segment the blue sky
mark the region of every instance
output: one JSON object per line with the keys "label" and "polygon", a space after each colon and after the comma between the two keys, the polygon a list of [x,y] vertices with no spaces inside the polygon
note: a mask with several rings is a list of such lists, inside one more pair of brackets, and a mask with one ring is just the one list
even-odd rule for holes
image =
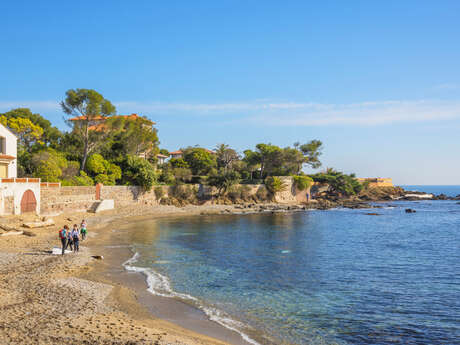
{"label": "blue sky", "polygon": [[365,176],[392,177],[397,184],[460,184],[460,43],[460,1],[454,1],[222,1],[185,1],[41,1],[5,1],[0,3],[0,112],[24,105],[48,118],[61,129],[66,129],[58,103],[69,88],[94,88],[117,105],[117,112],[142,114],[157,122],[161,146],[171,150],[196,144],[211,148],[222,141],[241,151],[260,142],[269,142],[282,146],[318,138],[324,142],[323,165]]}

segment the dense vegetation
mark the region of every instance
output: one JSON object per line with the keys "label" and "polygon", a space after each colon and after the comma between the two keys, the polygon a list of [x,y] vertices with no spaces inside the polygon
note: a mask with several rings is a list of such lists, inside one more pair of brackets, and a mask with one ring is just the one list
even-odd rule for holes
{"label": "dense vegetation", "polygon": [[[346,195],[357,194],[362,187],[352,175],[348,175],[329,169],[325,172],[307,176],[302,171],[304,167],[320,168],[321,164],[319,159],[322,149],[321,141],[313,140],[304,144],[296,143],[291,147],[282,148],[268,143],[257,144],[254,150],[245,150],[242,155],[227,145],[221,144],[212,151],[198,147],[182,148],[182,157],[170,159],[163,165],[157,165],[157,154],[169,155],[168,150],[160,149],[157,133],[148,119],[141,117],[130,118],[116,115],[116,107],[96,91],[88,89],[67,90],[61,105],[63,112],[68,116],[67,121],[71,130],[63,133],[42,116],[24,108],[14,109],[0,115],[0,122],[15,133],[18,137],[18,175],[40,177],[43,181],[55,182],[59,181],[64,185],[93,185],[98,182],[107,185],[123,184],[128,185],[140,185],[149,190],[155,185],[164,184],[178,186],[174,189],[176,194],[189,198],[190,190],[184,187],[177,187],[191,183],[201,183],[217,187],[219,195],[227,195],[231,198],[246,198],[249,192],[244,183],[265,183],[266,187],[257,192],[260,198],[267,197],[266,193],[274,194],[285,189],[283,182],[277,176],[293,176],[296,187],[300,190],[306,190],[314,181],[329,184],[332,191]],[[161,189],[155,189],[155,193],[161,194]]]}

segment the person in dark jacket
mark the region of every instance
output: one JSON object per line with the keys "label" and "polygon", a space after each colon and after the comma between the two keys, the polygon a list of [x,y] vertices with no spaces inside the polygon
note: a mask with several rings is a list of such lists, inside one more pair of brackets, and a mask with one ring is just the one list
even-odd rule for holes
{"label": "person in dark jacket", "polygon": [[80,233],[78,228],[77,224],[74,224],[73,231],[72,229],[71,235],[73,243],[74,248],[74,252],[78,252],[79,250]]}
{"label": "person in dark jacket", "polygon": [[62,255],[64,255],[66,247],[67,247],[67,234],[69,231],[69,229],[67,225],[63,225],[65,226],[59,231],[59,237],[61,241],[62,247]]}

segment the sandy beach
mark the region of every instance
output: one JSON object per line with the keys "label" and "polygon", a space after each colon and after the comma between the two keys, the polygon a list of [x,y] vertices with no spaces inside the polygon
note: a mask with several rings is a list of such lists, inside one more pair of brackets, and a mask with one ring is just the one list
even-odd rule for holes
{"label": "sandy beach", "polygon": [[[205,315],[191,306],[174,299],[154,296],[147,292],[143,275],[126,272],[121,264],[132,255],[123,235],[113,231],[111,224],[128,223],[136,219],[171,216],[195,215],[206,213],[232,212],[232,207],[220,205],[205,206],[191,206],[180,208],[170,206],[146,207],[135,207],[128,209],[108,211],[102,214],[84,213],[51,217],[55,222],[55,226],[29,230],[26,235],[11,235],[5,232],[0,237],[0,343],[5,344],[196,344],[247,344],[238,333],[229,330],[207,319]],[[84,217],[89,223],[89,236],[82,244],[78,254],[52,255],[48,252],[54,247],[59,247],[58,230],[64,224],[79,223]],[[3,218],[1,223],[18,229],[25,220],[37,220],[36,216]],[[104,255],[104,260],[94,259],[91,255]]]}

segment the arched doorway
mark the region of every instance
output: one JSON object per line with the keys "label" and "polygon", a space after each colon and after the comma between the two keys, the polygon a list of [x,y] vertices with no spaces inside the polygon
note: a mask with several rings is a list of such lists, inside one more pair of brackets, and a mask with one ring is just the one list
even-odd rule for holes
{"label": "arched doorway", "polygon": [[21,213],[34,212],[36,211],[36,208],[37,204],[35,196],[32,190],[28,189],[29,190],[26,190],[22,197],[21,202]]}

